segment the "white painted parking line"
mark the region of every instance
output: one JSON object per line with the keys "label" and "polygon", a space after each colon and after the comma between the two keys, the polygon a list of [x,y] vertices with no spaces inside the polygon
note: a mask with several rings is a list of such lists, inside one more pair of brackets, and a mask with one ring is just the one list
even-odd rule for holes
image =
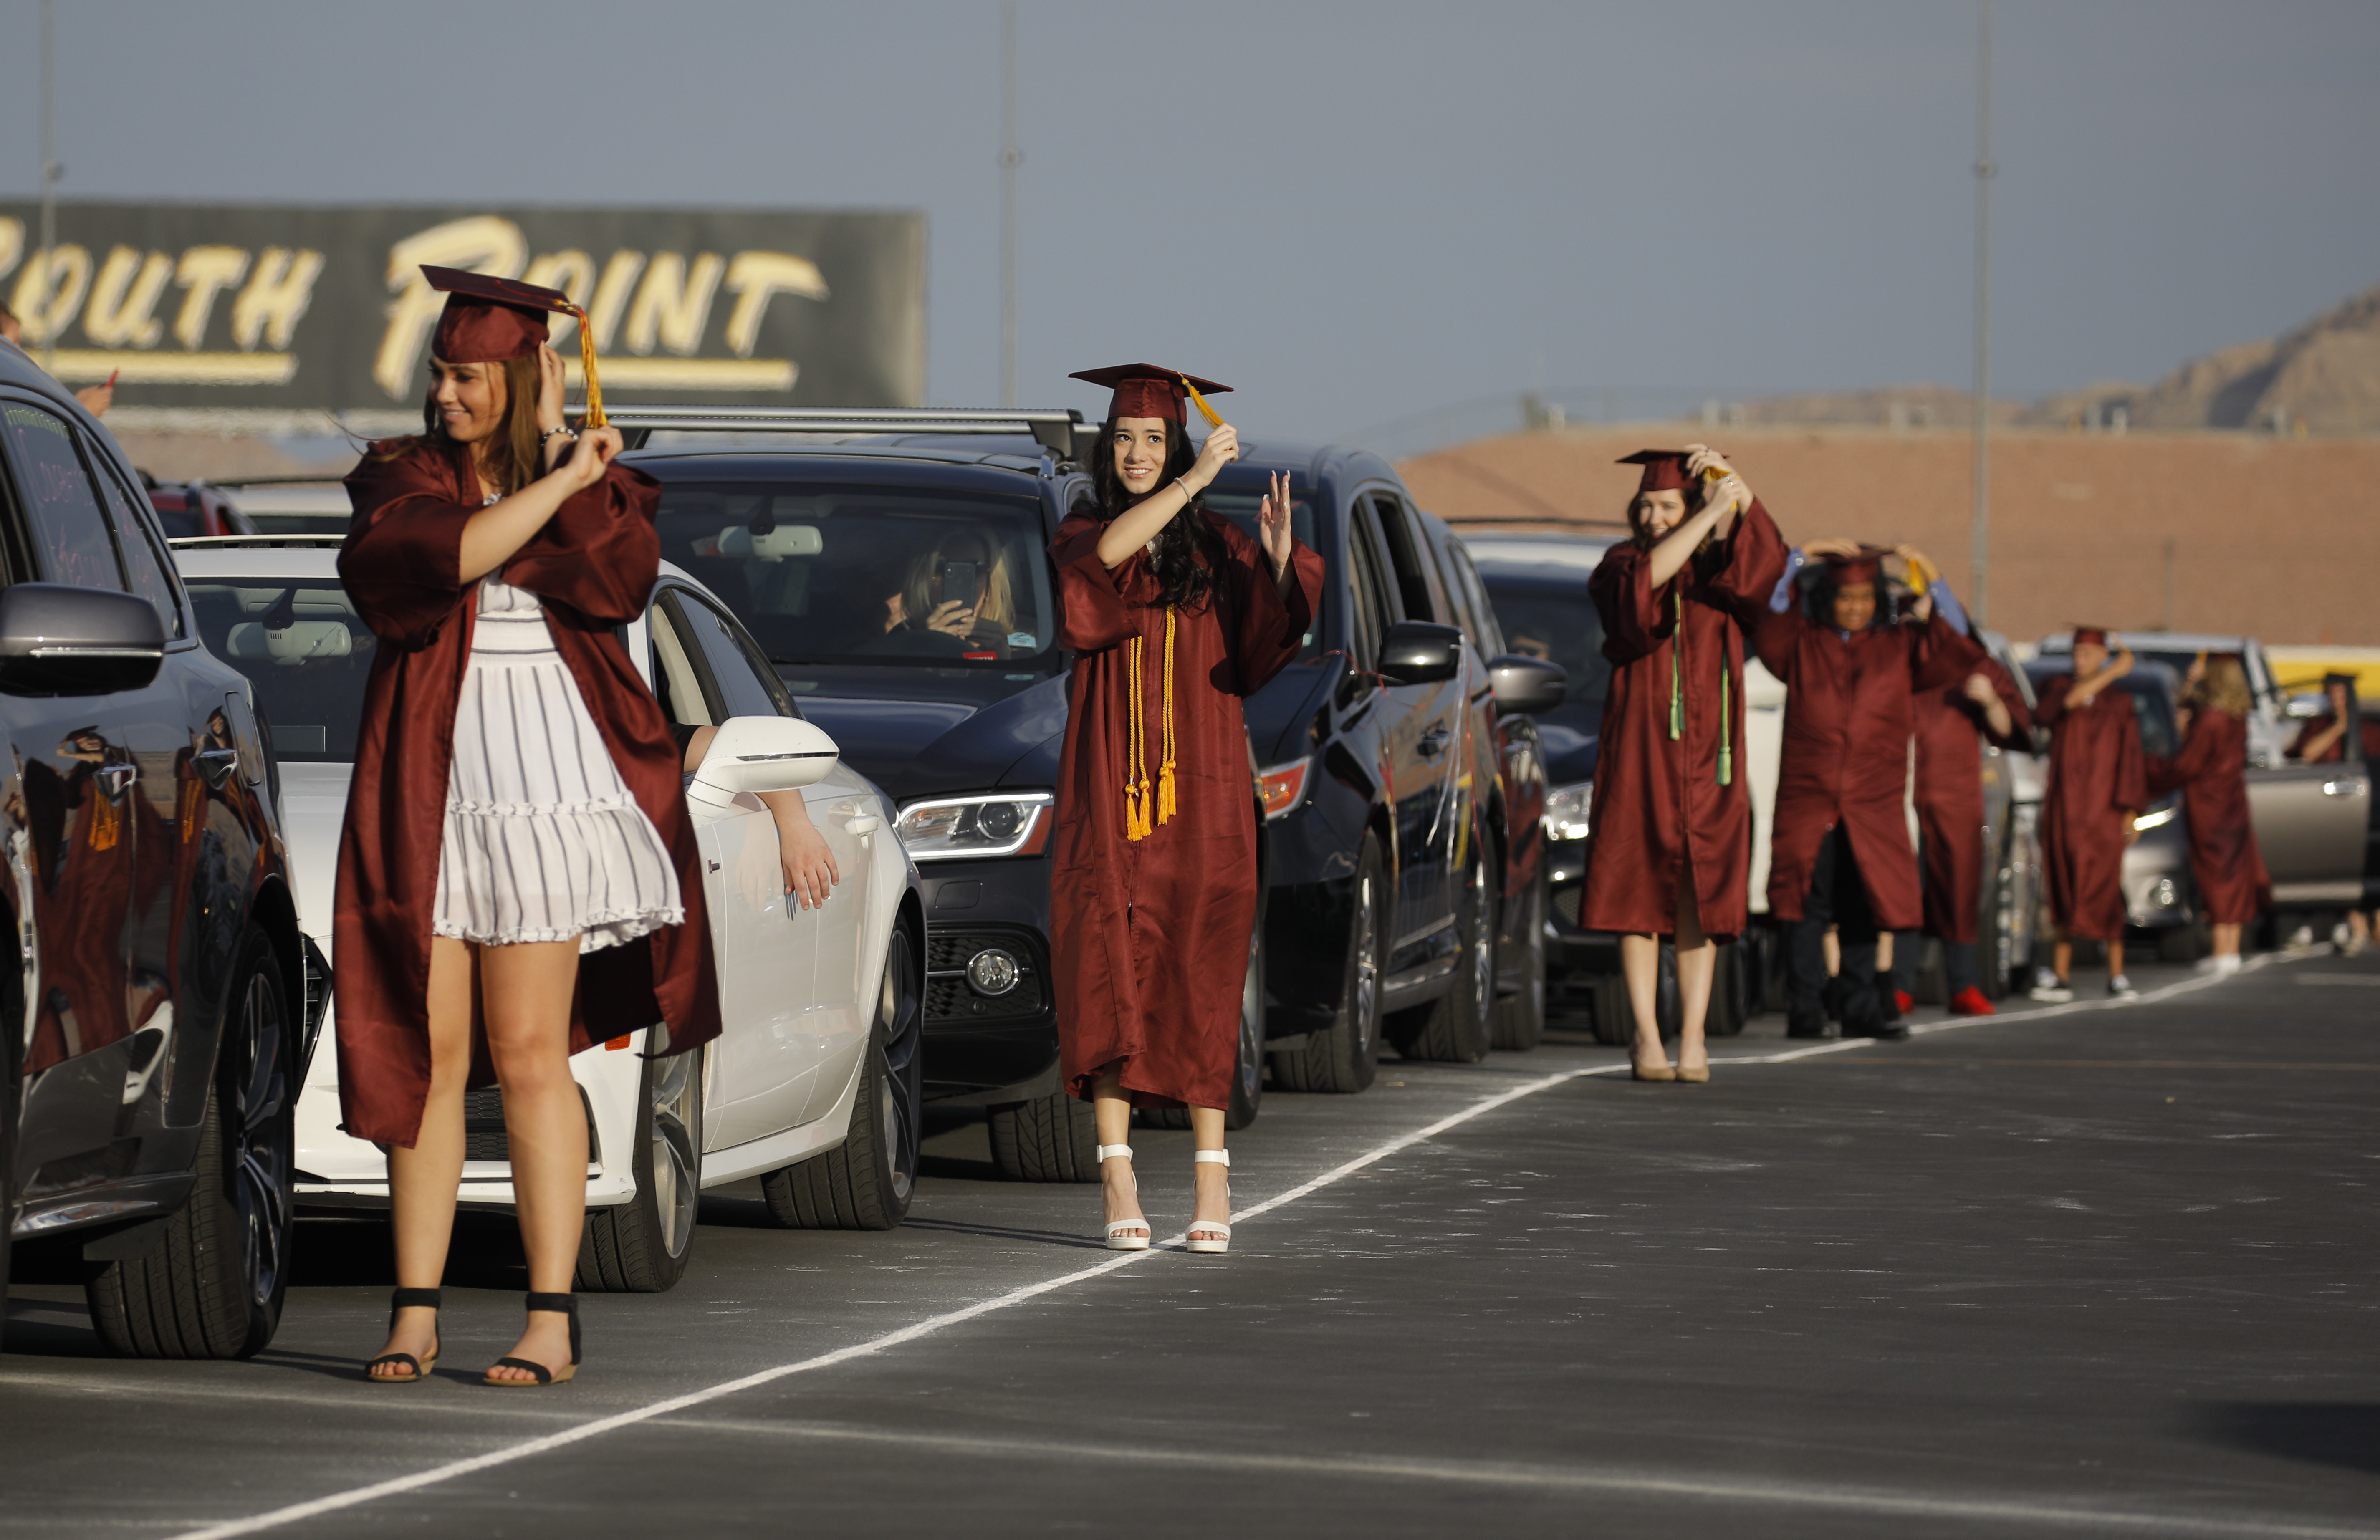
{"label": "white painted parking line", "polygon": [[[172,1540],[227,1540],[284,1526],[536,1457],[637,1425],[669,1416],[795,1376],[871,1356],[1063,1289],[1095,1279],[1186,1243],[1186,1228],[1148,1252],[1127,1253],[835,1350],[407,1475],[186,1532]],[[1475,1102],[1463,1110],[1389,1142],[1272,1198],[1233,1214],[1234,1225],[1258,1218],[1448,1131],[1523,1098],[1580,1078],[1625,1073],[1630,1066],[1622,1062],[1538,1077]],[[2162,987],[2133,999],[2082,1002],[2012,1014],[1927,1024],[1912,1029],[1921,1034],[1997,1024],[2012,1025],[2082,1012],[2147,1005],[2225,981],[2207,975]],[[1869,1046],[1874,1039],[1856,1037],[1766,1054],[1715,1059],[1715,1064],[1774,1064]],[[2265,1534],[2364,1534],[2374,1532],[2265,1529]],[[2268,955],[2249,960],[2248,969],[2275,960]]]}
{"label": "white painted parking line", "polygon": [[662,1425],[699,1433],[896,1445],[991,1459],[1032,1458],[1068,1462],[1090,1460],[1234,1473],[1338,1477],[1369,1483],[1385,1479],[1560,1493],[1593,1492],[1931,1520],[1975,1521],[2168,1535],[2277,1537],[2281,1540],[2374,1540],[2380,1527],[2276,1522],[2269,1516],[2129,1510],[2044,1497],[2025,1498],[1939,1494],[1892,1487],[1766,1479],[1735,1480],[1701,1473],[1670,1473],[1572,1463],[1556,1466],[1521,1462],[1464,1461],[1383,1455],[1338,1456],[1310,1453],[1269,1453],[909,1432],[838,1424],[670,1417]]}

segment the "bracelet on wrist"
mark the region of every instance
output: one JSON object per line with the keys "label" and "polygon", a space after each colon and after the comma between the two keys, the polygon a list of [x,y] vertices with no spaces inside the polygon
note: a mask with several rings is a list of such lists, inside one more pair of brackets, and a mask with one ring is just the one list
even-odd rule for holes
{"label": "bracelet on wrist", "polygon": [[565,435],[574,443],[578,435],[565,424],[546,430],[540,433],[539,442],[541,448],[556,435]]}

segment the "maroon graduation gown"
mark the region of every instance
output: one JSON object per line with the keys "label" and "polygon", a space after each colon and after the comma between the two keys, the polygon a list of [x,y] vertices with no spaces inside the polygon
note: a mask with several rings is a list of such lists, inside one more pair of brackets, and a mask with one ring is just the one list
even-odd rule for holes
{"label": "maroon graduation gown", "polygon": [[1802,919],[1823,838],[1838,822],[1844,827],[1876,920],[1885,930],[1914,929],[1923,918],[1920,883],[1904,813],[1914,695],[1964,679],[1985,654],[1937,616],[1921,624],[1873,626],[1847,637],[1794,611],[1765,613],[1754,636],[1761,661],[1789,687],[1772,835],[1768,896],[1771,913],[1784,921]]}
{"label": "maroon graduation gown", "polygon": [[2148,805],[2143,752],[2135,713],[2126,691],[2111,683],[2078,710],[2068,706],[2071,675],[2050,678],[2040,692],[2034,721],[2053,733],[2044,820],[2045,867],[2054,922],[2071,939],[2121,940],[2127,912],[2120,881],[2128,819]]}
{"label": "maroon graduation gown", "polygon": [[[335,879],[334,953],[339,1080],[346,1131],[362,1140],[412,1147],[426,1097],[430,1069],[426,1006],[430,948],[457,697],[470,649],[476,587],[459,580],[462,528],[481,505],[474,475],[444,446],[417,444],[393,458],[375,444],[346,480],[355,515],[337,565],[346,590],[381,641],[369,680]],[[660,1022],[668,1025],[670,1054],[698,1047],[720,1032],[716,983],[695,838],[683,805],[681,758],[662,713],[612,627],[641,614],[658,573],[657,482],[617,463],[602,480],[575,495],[496,575],[544,600],[549,629],[626,785],[673,855],[686,923],[580,956],[572,1010],[571,1053]],[[475,1025],[471,1085],[493,1083],[482,1035]]]}
{"label": "maroon graduation gown", "polygon": [[[1987,656],[1952,684],[1918,692],[1912,702],[1915,747],[1913,797],[1921,831],[1923,927],[1926,933],[1947,940],[1972,943],[1979,938],[1981,878],[1985,857],[1982,748],[1986,738],[2004,749],[2031,751],[2031,715],[2018,686],[2003,667]],[[1978,671],[1989,678],[2010,719],[2011,734],[2005,737],[1991,733],[1987,716],[1964,693],[1965,679]]]}
{"label": "maroon graduation gown", "polygon": [[[2304,760],[2300,746],[2337,726],[2337,713],[2325,712],[2320,716],[2308,720],[2287,751],[2289,756],[2308,763],[2325,763],[2343,762],[2349,756],[2349,739],[2343,733],[2323,752],[2311,760]],[[2380,718],[2366,714],[2361,720],[2362,757],[2368,762],[2380,763]]]}
{"label": "maroon graduation gown", "polygon": [[2183,794],[2192,868],[2205,914],[2211,924],[2252,923],[2270,901],[2271,882],[2255,838],[2245,779],[2247,735],[2244,719],[2204,707],[2193,712],[2184,744],[2177,755],[2146,757],[2146,791],[2155,798],[2180,790]]}
{"label": "maroon graduation gown", "polygon": [[[1319,554],[1299,544],[1292,556],[1294,580],[1284,600],[1259,544],[1227,521],[1202,511],[1227,548],[1209,603],[1177,614],[1173,649],[1176,812],[1146,837],[1128,839],[1124,789],[1135,705],[1146,734],[1148,773],[1153,782],[1161,764],[1166,612],[1154,603],[1160,588],[1141,551],[1111,571],[1097,555],[1104,519],[1080,512],[1062,522],[1050,547],[1061,577],[1062,646],[1075,654],[1052,843],[1051,939],[1063,1078],[1075,1096],[1089,1098],[1092,1083],[1111,1065],[1136,1107],[1226,1107],[1234,1071],[1246,951],[1257,907],[1256,837],[1242,701],[1295,657],[1320,605],[1323,568]],[[1131,697],[1127,640],[1143,637],[1140,700]]]}
{"label": "maroon graduation gown", "polygon": [[[1701,927],[1720,940],[1741,934],[1746,923],[1752,826],[1743,734],[1743,634],[1763,612],[1786,564],[1786,547],[1764,507],[1755,500],[1728,536],[1699,553],[1659,592],[1650,585],[1650,552],[1630,540],[1611,547],[1594,572],[1589,588],[1605,626],[1604,654],[1614,665],[1602,713],[1580,924],[1592,930],[1665,935],[1674,933],[1681,862],[1691,862]],[[1673,691],[1679,697],[1682,735],[1670,736]]]}

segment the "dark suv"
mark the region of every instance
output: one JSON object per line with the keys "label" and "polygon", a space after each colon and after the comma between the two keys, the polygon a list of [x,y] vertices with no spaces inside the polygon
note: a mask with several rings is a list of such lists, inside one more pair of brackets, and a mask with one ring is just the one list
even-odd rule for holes
{"label": "dark suv", "polygon": [[235,1357],[256,1353],[275,1332],[288,1275],[293,1175],[293,1109],[329,980],[299,937],[281,846],[273,763],[246,680],[203,649],[139,478],[105,430],[18,349],[0,348],[0,723],[12,755],[0,805],[8,875],[0,891],[22,964],[0,977],[0,1283],[13,1257],[24,1270],[84,1279],[97,1334],[115,1352],[163,1357]]}

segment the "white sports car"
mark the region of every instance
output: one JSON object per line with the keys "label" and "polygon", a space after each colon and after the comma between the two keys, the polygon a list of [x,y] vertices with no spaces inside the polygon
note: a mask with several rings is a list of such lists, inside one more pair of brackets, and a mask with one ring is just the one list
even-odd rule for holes
{"label": "white sports car", "polygon": [[[771,1213],[786,1227],[890,1229],[906,1213],[917,1164],[923,933],[917,875],[893,830],[893,811],[874,785],[841,763],[832,740],[800,716],[777,673],[722,604],[678,568],[665,565],[644,617],[625,629],[625,643],[674,721],[721,727],[686,791],[703,864],[723,1020],[722,1035],[699,1054],[647,1060],[641,1031],[573,1059],[589,1122],[589,1214],[577,1279],[580,1289],[648,1291],[671,1288],[687,1265],[700,1190],[759,1176]],[[364,685],[376,640],[338,584],[335,538],[213,538],[173,542],[207,646],[253,681],[268,723],[303,929],[330,954],[334,874]],[[341,1133],[335,1053],[317,1053],[297,1110],[297,1199],[309,1206],[385,1207],[389,1189],[382,1150]],[[803,909],[787,902],[773,823],[754,793],[799,787],[842,878],[822,907]],[[513,1198],[499,1091],[469,1093],[462,1202],[477,1207],[507,1207]]]}

